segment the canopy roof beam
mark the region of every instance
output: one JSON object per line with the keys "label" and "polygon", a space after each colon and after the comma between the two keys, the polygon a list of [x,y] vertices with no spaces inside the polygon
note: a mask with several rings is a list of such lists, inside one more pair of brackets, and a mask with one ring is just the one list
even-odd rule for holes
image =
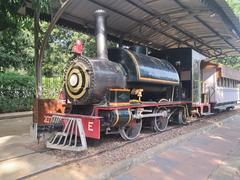
{"label": "canopy roof beam", "polygon": [[[213,29],[210,25],[205,22],[200,18],[198,16],[194,15],[193,17],[196,19],[202,24],[206,27],[212,32],[216,35],[218,36],[232,48],[236,50],[236,51],[240,53],[240,50],[234,46],[224,37],[219,33]],[[182,4],[179,0],[174,0],[179,6],[186,10],[189,14],[192,13],[189,9]]]}
{"label": "canopy roof beam", "polygon": [[[175,41],[177,45],[178,44],[185,44],[185,45],[190,47],[194,49],[194,50],[203,54],[207,56],[209,56],[209,53],[204,52],[199,49],[198,49],[189,43],[178,38],[170,35],[164,32],[160,29],[156,27],[151,26],[149,23],[143,22],[135,18],[125,14],[121,12],[116,9],[114,9],[104,4],[103,4],[96,0],[88,0],[91,2],[100,6],[113,12],[118,14],[135,22],[136,22],[141,25],[141,24],[144,25],[149,28],[157,32],[162,34],[167,37]],[[210,56],[215,56],[211,54]]]}
{"label": "canopy roof beam", "polygon": [[[202,45],[206,46],[206,47],[215,51],[215,49],[214,48],[210,46],[206,43],[197,38],[186,30],[182,28],[174,22],[177,22],[175,21],[173,22],[169,21],[171,22],[166,21],[163,17],[162,21],[166,23],[168,27],[171,27],[177,30],[186,36],[189,37],[195,41],[201,44]],[[156,18],[160,17],[152,11],[148,10],[147,8],[140,5],[135,2],[136,1],[130,0],[125,0],[136,7],[140,9],[146,13]],[[196,16],[196,13],[193,12],[189,13],[188,11],[188,16],[194,16],[192,17]],[[163,28],[162,31],[163,31],[167,28]],[[161,14],[160,15],[161,17]]]}
{"label": "canopy roof beam", "polygon": [[67,0],[63,2],[61,6],[53,17],[44,35],[42,42],[41,43],[38,35],[39,33],[39,28],[36,27],[38,26],[37,24],[39,20],[40,15],[40,11],[36,12],[35,10],[36,17],[39,17],[34,19],[35,37],[35,51],[36,77],[36,97],[37,99],[41,99],[42,97],[42,71],[41,73],[42,68],[42,64],[44,56],[45,49],[51,33],[55,25],[64,11],[72,1],[73,0]]}

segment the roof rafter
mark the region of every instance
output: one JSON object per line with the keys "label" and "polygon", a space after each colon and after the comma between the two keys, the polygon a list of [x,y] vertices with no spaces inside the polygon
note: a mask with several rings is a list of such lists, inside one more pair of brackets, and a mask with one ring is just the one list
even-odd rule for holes
{"label": "roof rafter", "polygon": [[125,14],[121,12],[116,9],[113,9],[113,8],[101,3],[102,2],[100,2],[96,0],[88,0],[91,2],[100,6],[113,12],[118,14],[135,22],[139,22],[137,23],[142,24],[151,29],[157,32],[162,34],[167,37],[173,40],[178,44],[182,44],[181,43],[186,45],[192,48],[196,51],[201,53],[207,56],[209,56],[209,54],[205,52],[203,52],[199,49],[198,49],[189,43],[178,38],[170,35],[165,32],[164,32],[160,29],[156,27],[151,26],[149,23],[145,22],[143,22],[135,18]]}
{"label": "roof rafter", "polygon": [[[205,46],[210,49],[215,50],[215,49],[206,43],[195,37],[194,36],[192,33],[190,33],[186,30],[182,28],[178,25],[177,27],[176,24],[177,23],[172,22],[168,22],[163,19],[164,22],[167,23],[167,26],[171,27],[177,30],[186,36],[189,37],[195,41]],[[146,8],[136,3],[135,1],[131,0],[125,0],[128,2],[133,5],[137,7],[146,13],[147,13],[156,18],[159,17],[152,11],[150,11]],[[189,15],[193,17],[196,16],[196,13],[192,12],[190,13],[188,12]],[[163,30],[165,30],[164,28]]]}
{"label": "roof rafter", "polygon": [[[225,42],[232,48],[236,50],[236,51],[240,53],[240,50],[234,46],[219,33],[213,29],[210,25],[205,22],[199,17],[195,15],[196,16],[192,16],[195,18],[206,27],[216,35],[223,39],[224,41]],[[174,0],[178,5],[184,9],[189,13],[191,13],[191,11],[186,7],[178,0]]]}

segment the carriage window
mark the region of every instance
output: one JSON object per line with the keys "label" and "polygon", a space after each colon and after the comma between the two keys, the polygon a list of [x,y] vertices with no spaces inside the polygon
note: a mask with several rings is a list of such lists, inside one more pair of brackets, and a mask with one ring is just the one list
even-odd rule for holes
{"label": "carriage window", "polygon": [[238,81],[231,79],[222,77],[218,79],[217,82],[218,87],[225,87],[234,88],[238,87]]}
{"label": "carriage window", "polygon": [[226,78],[224,78],[224,87],[228,87],[228,79]]}
{"label": "carriage window", "polygon": [[233,88],[233,80],[231,79],[229,79],[229,87],[232,88]]}

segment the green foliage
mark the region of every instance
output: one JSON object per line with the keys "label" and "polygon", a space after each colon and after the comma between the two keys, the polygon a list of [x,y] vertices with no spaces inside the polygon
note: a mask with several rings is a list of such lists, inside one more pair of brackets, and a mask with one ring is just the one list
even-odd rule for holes
{"label": "green foliage", "polygon": [[227,57],[222,57],[214,60],[215,62],[220,63],[225,65],[236,69],[240,69],[240,57],[238,56],[225,56]]}
{"label": "green foliage", "polygon": [[[78,39],[80,39],[84,44],[84,56],[91,57],[95,57],[96,53],[95,37],[82,33],[78,32],[68,29],[62,27],[56,26],[53,30],[50,37],[46,51],[43,63],[43,72],[44,76],[50,77],[57,76],[62,76],[64,73],[65,68],[67,64],[73,55],[71,51],[72,46],[74,42]],[[48,23],[44,22],[42,25],[43,30],[47,29]]]}
{"label": "green foliage", "polygon": [[54,99],[58,98],[61,90],[62,90],[63,86],[63,78],[61,77],[53,77],[49,78],[47,77],[43,77],[43,98],[48,99]]}
{"label": "green foliage", "polygon": [[33,8],[36,9],[38,9],[42,12],[49,12],[50,4],[51,1],[49,0],[31,0]]}
{"label": "green foliage", "polygon": [[[223,64],[227,66],[232,67],[238,69],[240,69],[240,57],[238,56],[226,56],[224,57],[219,58],[213,60],[215,61],[215,62]],[[238,0],[225,0],[229,6],[233,11],[236,15],[236,16],[240,17],[240,1]]]}
{"label": "green foliage", "polygon": [[33,63],[34,53],[33,44],[34,46],[33,35],[31,30],[32,26],[32,23],[30,18],[26,18],[26,19],[18,23],[16,29],[10,29],[0,32],[0,67],[3,71],[6,69],[11,68],[20,69],[24,69],[28,72],[33,72]]}
{"label": "green foliage", "polygon": [[17,24],[19,21],[19,17],[17,17],[17,10],[21,7],[22,1],[23,0],[1,0],[0,3],[0,31],[9,28],[15,28]]}
{"label": "green foliage", "polygon": [[34,79],[32,76],[24,76],[19,74],[13,73],[0,73],[0,113],[7,112],[11,112],[22,111],[31,110],[32,108],[32,104],[35,90]]}
{"label": "green foliage", "polygon": [[[0,73],[0,113],[11,112],[24,111],[33,109],[32,108],[33,100],[35,92],[35,81],[33,76],[21,75],[20,74],[11,72],[12,73]],[[63,81],[62,77],[53,77],[51,78],[43,77],[43,98],[58,98],[60,92],[63,86]]]}
{"label": "green foliage", "polygon": [[233,12],[239,17],[240,17],[240,1],[238,0],[225,0],[228,4],[231,9],[232,7]]}

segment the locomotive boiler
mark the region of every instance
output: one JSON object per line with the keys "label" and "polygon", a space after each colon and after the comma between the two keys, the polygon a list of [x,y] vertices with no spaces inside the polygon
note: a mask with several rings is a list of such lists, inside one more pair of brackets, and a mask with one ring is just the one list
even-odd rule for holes
{"label": "locomotive boiler", "polygon": [[75,104],[82,105],[98,103],[102,100],[105,93],[108,88],[126,88],[126,78],[124,72],[122,68],[119,64],[109,61],[107,56],[106,39],[106,31],[105,26],[106,12],[102,10],[98,10],[95,12],[96,20],[96,31],[97,53],[97,57],[93,59],[81,56],[77,56],[69,65],[65,75],[65,87],[67,96],[69,100]]}
{"label": "locomotive boiler", "polygon": [[81,56],[79,56],[72,61],[68,67],[65,76],[65,87],[67,96],[70,101],[76,105],[98,104],[96,103],[106,102],[108,90],[116,88],[120,89],[142,89],[144,93],[143,98],[146,100],[155,100],[161,98],[161,92],[166,91],[170,88],[179,84],[179,77],[175,68],[169,63],[166,60],[160,59],[125,49],[119,48],[114,48],[107,51],[106,42],[106,33],[105,22],[107,17],[105,11],[101,10],[97,10],[95,13],[96,19],[96,31],[97,53],[97,57],[93,59]]}

